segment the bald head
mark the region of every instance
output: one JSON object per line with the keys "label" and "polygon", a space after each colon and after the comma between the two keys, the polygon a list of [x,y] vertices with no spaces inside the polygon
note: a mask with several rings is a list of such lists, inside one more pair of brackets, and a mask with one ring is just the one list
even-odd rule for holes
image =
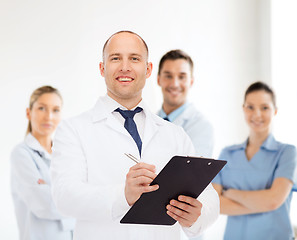
{"label": "bald head", "polygon": [[104,63],[106,54],[105,52],[106,48],[110,42],[110,41],[115,35],[122,34],[131,34],[137,36],[142,42],[144,46],[146,52],[147,58],[148,60],[149,50],[148,52],[148,47],[145,41],[137,34],[131,31],[121,31],[117,32],[110,36],[105,43],[103,47],[102,54],[103,61]]}
{"label": "bald head", "polygon": [[130,109],[137,105],[142,99],[142,90],[145,85],[146,79],[150,77],[152,70],[152,63],[148,62],[147,49],[142,39],[136,34],[128,32],[119,32],[110,37],[106,43],[103,50],[103,62],[99,63],[100,72],[105,81],[107,88],[107,94],[116,101],[128,109]]}

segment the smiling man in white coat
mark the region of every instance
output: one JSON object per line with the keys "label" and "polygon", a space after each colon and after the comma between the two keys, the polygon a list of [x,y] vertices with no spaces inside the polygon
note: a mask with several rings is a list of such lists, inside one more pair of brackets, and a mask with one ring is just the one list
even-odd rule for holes
{"label": "smiling man in white coat", "polygon": [[[151,113],[142,99],[142,91],[145,85],[146,79],[150,77],[152,70],[152,65],[148,60],[148,49],[146,44],[140,36],[132,32],[122,31],[114,34],[107,40],[103,48],[103,60],[100,64],[100,71],[105,80],[107,88],[107,94],[99,99],[92,109],[80,115],[65,121],[58,127],[54,141],[54,154],[51,167],[53,193],[53,197],[57,207],[63,214],[76,218],[77,222],[74,232],[74,240],[117,239],[127,239],[170,240],[181,239],[183,231],[188,237],[197,236],[215,221],[219,213],[219,198],[210,184],[197,199],[186,196],[179,196],[177,200],[171,200],[164,211],[179,223],[170,227],[166,226],[136,225],[120,224],[120,220],[144,192],[157,191],[158,185],[148,186],[173,155],[194,155],[194,149],[190,140],[181,128],[166,121]],[[124,153],[129,153],[137,157],[141,162],[135,165],[130,159],[126,157]]]}

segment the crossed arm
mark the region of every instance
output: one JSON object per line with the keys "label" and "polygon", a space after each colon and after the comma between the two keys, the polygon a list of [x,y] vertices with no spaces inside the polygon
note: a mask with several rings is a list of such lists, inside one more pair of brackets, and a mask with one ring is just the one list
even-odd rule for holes
{"label": "crossed arm", "polygon": [[221,208],[220,210],[221,214],[232,215],[240,215],[258,213],[272,211],[277,209],[283,204],[285,200],[288,196],[293,186],[292,182],[288,178],[280,177],[275,179],[270,189],[266,189],[253,191],[247,191],[234,189],[230,189],[223,191],[222,185],[218,184],[213,184],[214,188],[218,192],[220,199]]}

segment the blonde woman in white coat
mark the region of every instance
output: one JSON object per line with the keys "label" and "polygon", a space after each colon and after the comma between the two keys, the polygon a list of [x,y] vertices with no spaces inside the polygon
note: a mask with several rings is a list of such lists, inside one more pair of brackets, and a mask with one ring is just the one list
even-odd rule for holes
{"label": "blonde woman in white coat", "polygon": [[14,148],[11,154],[11,187],[15,210],[19,231],[19,240],[72,240],[72,231],[74,227],[74,220],[62,216],[57,210],[53,202],[51,194],[51,183],[49,173],[49,169],[51,158],[52,135],[61,119],[62,98],[58,90],[50,86],[44,86],[35,90],[32,94],[30,100],[30,104],[26,111],[27,117],[29,121],[25,140]]}

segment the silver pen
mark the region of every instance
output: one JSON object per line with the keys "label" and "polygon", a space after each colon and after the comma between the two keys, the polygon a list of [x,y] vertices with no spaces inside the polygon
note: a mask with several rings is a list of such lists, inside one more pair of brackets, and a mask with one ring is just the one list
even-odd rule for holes
{"label": "silver pen", "polygon": [[124,153],[125,155],[136,163],[139,163],[140,161],[140,160],[136,158],[136,157],[129,153]]}

